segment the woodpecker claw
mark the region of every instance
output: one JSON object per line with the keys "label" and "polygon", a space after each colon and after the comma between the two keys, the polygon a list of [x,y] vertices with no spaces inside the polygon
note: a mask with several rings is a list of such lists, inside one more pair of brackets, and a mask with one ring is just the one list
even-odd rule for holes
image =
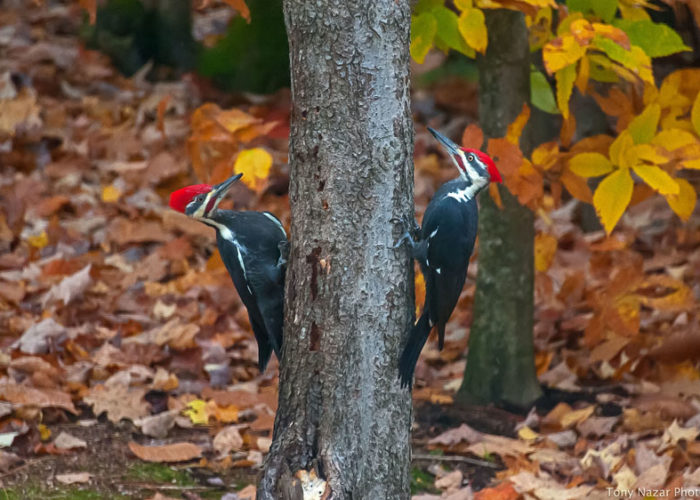
{"label": "woodpecker claw", "polygon": [[407,241],[410,247],[414,249],[415,243],[411,234],[408,230],[407,232],[405,232],[394,246],[393,248],[395,249],[399,248],[403,245],[404,241]]}
{"label": "woodpecker claw", "polygon": [[288,261],[289,254],[289,250],[290,246],[288,241],[279,241],[278,248],[280,252],[280,256],[277,263],[277,268],[281,268],[287,265]]}

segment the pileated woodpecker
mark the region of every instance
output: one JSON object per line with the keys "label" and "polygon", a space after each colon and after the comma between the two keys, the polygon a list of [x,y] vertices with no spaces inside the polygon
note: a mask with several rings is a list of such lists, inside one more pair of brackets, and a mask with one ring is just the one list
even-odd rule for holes
{"label": "pileated woodpecker", "polygon": [[426,292],[423,312],[410,332],[408,341],[399,360],[399,376],[403,386],[411,386],[415,367],[420,353],[433,327],[437,325],[438,331],[439,348],[443,349],[445,326],[458,300],[465,281],[470,257],[474,247],[478,223],[478,208],[475,196],[491,182],[502,182],[501,176],[494,162],[487,154],[474,149],[462,148],[432,128],[427,128],[446,150],[459,172],[459,177],[442,185],[429,204],[425,212],[419,240],[414,242],[410,232],[403,235],[397,247],[407,240],[412,248],[413,256],[419,263],[425,280]]}
{"label": "pileated woodpecker", "polygon": [[217,210],[218,206],[230,188],[243,174],[238,174],[215,186],[204,184],[187,186],[171,193],[169,206],[216,229],[218,250],[238,293],[248,312],[251,325],[257,341],[259,354],[258,360],[259,370],[264,371],[273,349],[279,360],[281,356],[283,317],[284,287],[288,241],[282,224],[273,214],[266,212]]}

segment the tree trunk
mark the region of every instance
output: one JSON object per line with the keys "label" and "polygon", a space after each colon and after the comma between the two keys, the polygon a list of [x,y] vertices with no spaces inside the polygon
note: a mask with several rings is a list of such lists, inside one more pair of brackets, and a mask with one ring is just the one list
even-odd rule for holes
{"label": "tree trunk", "polygon": [[392,249],[403,229],[396,219],[413,217],[412,152],[413,136],[409,88],[409,50],[410,7],[408,0],[355,0],[350,2],[285,0],[284,8],[291,55],[292,101],[290,156],[291,252],[287,273],[284,343],[281,366],[279,402],[272,444],[257,497],[263,499],[301,498],[298,483],[292,478],[298,471],[315,469],[326,482],[331,499],[404,499],[409,497],[410,431],[410,392],[399,387],[397,366],[402,340],[413,320],[412,263],[405,249]]}
{"label": "tree trunk", "polygon": [[[463,383],[458,393],[458,403],[495,403],[512,405],[523,408],[533,403],[541,394],[534,365],[533,329],[534,295],[534,215],[527,207],[522,207],[504,186],[499,186],[504,207],[500,211],[487,194],[480,197],[479,252],[477,283],[466,368]],[[489,44],[486,54],[478,59],[480,79],[479,98],[480,123],[486,137],[503,137],[509,125],[521,111],[523,103],[529,101],[529,74],[530,70],[528,34],[522,13],[508,10],[486,11]],[[530,141],[525,136],[520,145],[526,153],[530,147]]]}

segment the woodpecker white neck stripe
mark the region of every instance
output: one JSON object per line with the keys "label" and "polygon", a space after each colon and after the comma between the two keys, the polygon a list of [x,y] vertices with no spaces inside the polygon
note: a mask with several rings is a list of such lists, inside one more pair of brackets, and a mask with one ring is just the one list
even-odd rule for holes
{"label": "woodpecker white neck stripe", "polygon": [[265,216],[276,224],[282,232],[286,239],[286,232],[281,222],[272,214],[268,212],[262,212],[264,216]]}
{"label": "woodpecker white neck stripe", "polygon": [[466,202],[472,199],[482,190],[488,185],[488,179],[481,177],[477,177],[473,179],[472,183],[468,185],[463,189],[459,189],[453,192],[448,193],[444,196],[452,198],[459,202]]}
{"label": "woodpecker white neck stripe", "polygon": [[236,249],[238,261],[244,276],[248,290],[252,295],[253,293],[248,283],[248,278],[243,258],[243,254],[247,253],[247,249],[237,240],[234,233],[226,226],[211,219],[206,218],[201,219],[206,223],[215,227],[223,239],[232,244],[233,244]]}

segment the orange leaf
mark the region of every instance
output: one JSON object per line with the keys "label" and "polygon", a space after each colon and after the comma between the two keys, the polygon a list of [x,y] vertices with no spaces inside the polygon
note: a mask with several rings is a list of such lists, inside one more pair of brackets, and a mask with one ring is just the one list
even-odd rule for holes
{"label": "orange leaf", "polygon": [[249,23],[251,22],[250,11],[244,0],[222,0],[227,4],[234,9]]}
{"label": "orange leaf", "polygon": [[506,482],[495,487],[483,489],[474,494],[474,500],[517,500],[521,496],[515,489],[512,483]]}
{"label": "orange leaf", "polygon": [[489,194],[496,205],[501,211],[503,208],[503,204],[498,186],[498,184],[494,183],[489,183]]}
{"label": "orange leaf", "polygon": [[479,126],[475,124],[469,124],[465,129],[462,136],[462,146],[466,148],[470,148],[479,150],[482,148],[484,141],[484,136],[483,132]]}
{"label": "orange leaf", "polygon": [[129,449],[140,459],[149,462],[177,462],[188,461],[201,456],[202,450],[200,447],[194,444],[184,442],[158,446],[143,446],[132,441],[128,443]]}
{"label": "orange leaf", "polygon": [[157,106],[157,128],[161,133],[161,134],[165,135],[164,118],[166,112],[172,95],[168,94],[162,98],[159,102]]}
{"label": "orange leaf", "polygon": [[88,12],[89,18],[89,22],[92,26],[96,23],[97,7],[97,0],[79,0],[79,5]]}
{"label": "orange leaf", "polygon": [[488,153],[495,161],[501,174],[505,177],[513,176],[518,170],[523,161],[522,153],[519,147],[504,137],[503,138],[490,139],[488,145]]}

